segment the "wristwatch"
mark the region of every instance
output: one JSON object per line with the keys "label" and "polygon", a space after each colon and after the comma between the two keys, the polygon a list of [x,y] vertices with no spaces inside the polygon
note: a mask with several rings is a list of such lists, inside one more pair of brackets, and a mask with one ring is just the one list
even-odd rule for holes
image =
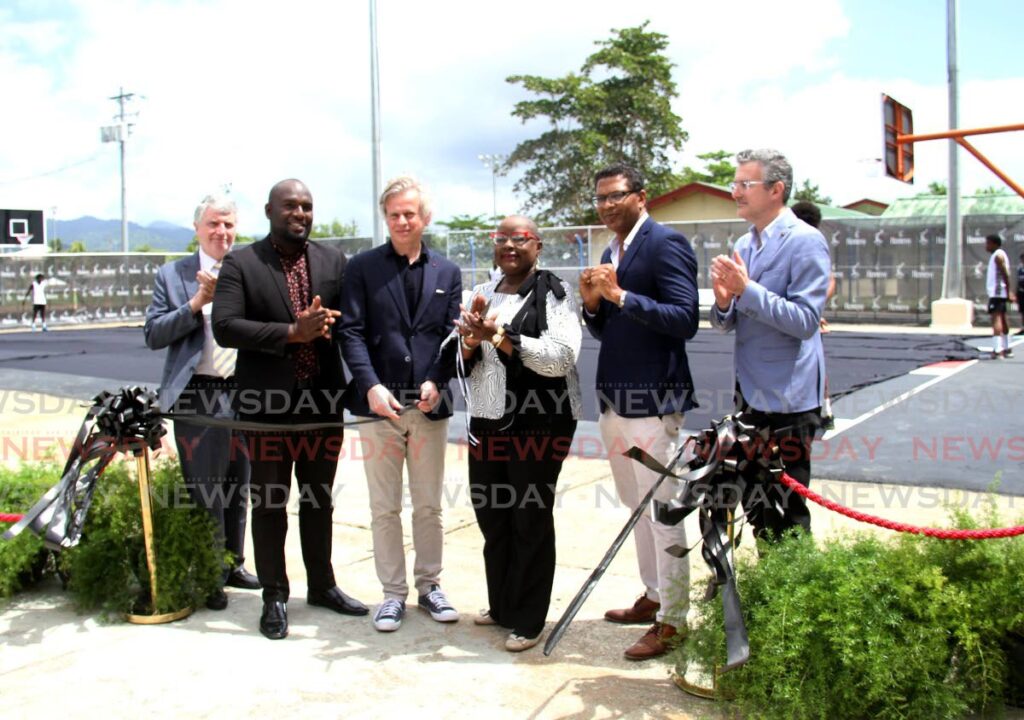
{"label": "wristwatch", "polygon": [[620,295],[617,305],[620,309],[624,307],[625,302],[627,295],[627,291],[623,290]]}
{"label": "wristwatch", "polygon": [[489,341],[497,348],[503,342],[505,334],[505,328],[502,326],[498,327],[495,333]]}

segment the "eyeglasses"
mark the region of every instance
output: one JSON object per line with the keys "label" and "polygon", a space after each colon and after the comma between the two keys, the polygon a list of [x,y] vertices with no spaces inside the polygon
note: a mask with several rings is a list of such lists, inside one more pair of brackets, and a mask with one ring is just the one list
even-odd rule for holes
{"label": "eyeglasses", "polygon": [[502,233],[494,232],[489,235],[496,246],[504,245],[509,239],[516,247],[521,247],[531,240],[540,239],[530,232],[520,233],[509,235]]}
{"label": "eyeglasses", "polygon": [[752,186],[761,185],[773,184],[766,181],[744,180],[742,181],[736,181],[729,183],[728,187],[733,191],[735,191],[741,188],[745,191],[749,190]]}
{"label": "eyeglasses", "polygon": [[637,190],[632,190],[628,191],[621,191],[612,193],[605,195],[596,195],[592,197],[592,201],[595,206],[599,206],[603,204],[609,204],[614,205],[619,203],[628,196],[637,192]]}

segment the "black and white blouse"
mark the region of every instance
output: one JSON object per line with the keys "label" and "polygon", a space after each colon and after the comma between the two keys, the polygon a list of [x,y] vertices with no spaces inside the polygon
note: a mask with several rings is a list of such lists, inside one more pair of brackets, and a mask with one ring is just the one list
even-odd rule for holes
{"label": "black and white blouse", "polygon": [[[538,337],[520,336],[520,359],[525,367],[542,376],[565,378],[572,417],[578,420],[581,414],[581,396],[577,364],[582,338],[581,323],[576,309],[573,288],[561,281],[566,296],[559,301],[552,292],[547,292],[546,307],[548,329]],[[489,341],[479,345],[482,354],[479,362],[474,365],[468,378],[469,394],[468,402],[470,415],[477,418],[498,419],[503,417],[507,409],[505,366],[498,357],[499,352]],[[473,287],[473,295],[482,295],[489,303],[489,313],[497,312],[496,323],[499,327],[508,324],[531,298],[532,292],[526,296],[494,292],[500,278]],[[472,300],[465,305],[471,306]]]}

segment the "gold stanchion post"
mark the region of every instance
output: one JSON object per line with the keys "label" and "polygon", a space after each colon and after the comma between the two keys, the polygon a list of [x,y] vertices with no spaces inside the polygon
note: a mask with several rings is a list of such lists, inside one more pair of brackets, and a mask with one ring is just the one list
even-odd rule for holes
{"label": "gold stanchion post", "polygon": [[151,593],[151,614],[146,615],[136,614],[126,614],[126,621],[137,624],[161,624],[175,621],[191,614],[192,608],[188,607],[169,613],[156,613],[158,596],[157,563],[153,525],[152,500],[149,480],[150,476],[149,449],[144,446],[135,452],[144,540]]}

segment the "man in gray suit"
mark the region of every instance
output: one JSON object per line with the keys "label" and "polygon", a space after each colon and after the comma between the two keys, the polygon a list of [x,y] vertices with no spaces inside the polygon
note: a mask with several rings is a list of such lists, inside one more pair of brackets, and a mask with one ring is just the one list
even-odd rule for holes
{"label": "man in gray suit", "polygon": [[[162,266],[156,278],[152,301],[146,313],[144,332],[147,346],[154,350],[167,348],[160,391],[160,406],[166,411],[230,418],[232,414],[225,392],[233,387],[235,350],[219,347],[213,338],[211,323],[212,301],[221,262],[231,248],[236,236],[236,205],[229,197],[207,195],[195,210],[194,222],[199,248],[195,254]],[[185,482],[193,502],[209,511],[218,529],[222,546],[232,553],[233,563],[224,571],[224,583],[233,587],[259,589],[259,580],[243,568],[249,465],[242,442],[233,442],[232,430],[174,421],[174,436]],[[207,599],[209,609],[220,610],[227,606],[227,596],[221,588]]]}
{"label": "man in gray suit", "polygon": [[[736,330],[735,363],[739,404],[755,427],[768,429],[780,446],[783,469],[806,487],[810,480],[810,446],[819,424],[825,385],[825,361],[818,324],[825,304],[831,269],[830,253],[822,233],[796,217],[786,205],[793,185],[792,169],[786,158],[775,150],[746,150],[737,155],[737,168],[732,188],[738,215],[752,224],[748,233],[738,240],[731,258],[722,254],[712,261],[711,272],[715,302],[710,314],[711,324],[723,331]],[[810,513],[801,496],[790,492],[753,462],[742,475],[745,482],[743,504],[756,536],[771,540],[795,525],[810,531]]]}

